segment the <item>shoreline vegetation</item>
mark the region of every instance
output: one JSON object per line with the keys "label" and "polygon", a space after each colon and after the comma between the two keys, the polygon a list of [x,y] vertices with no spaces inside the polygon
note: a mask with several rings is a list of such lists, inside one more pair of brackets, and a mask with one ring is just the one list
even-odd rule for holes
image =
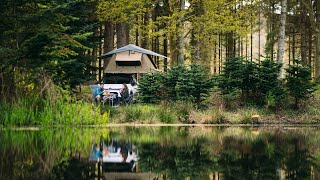
{"label": "shoreline vegetation", "polygon": [[[241,59],[237,58],[229,60],[224,74],[219,76],[212,76],[207,74],[203,66],[193,65],[189,68],[182,66],[174,67],[167,72],[144,75],[140,80],[139,89],[139,94],[133,104],[129,105],[121,104],[117,109],[93,103],[92,92],[87,85],[81,86],[79,91],[63,88],[57,85],[48,77],[43,77],[38,85],[29,92],[19,93],[18,90],[10,100],[0,100],[0,127],[15,126],[19,127],[28,126],[54,126],[63,125],[68,126],[97,125],[127,123],[150,124],[245,124],[253,125],[280,124],[306,124],[311,125],[320,124],[320,85],[315,86],[309,79],[309,70],[299,66],[295,67],[304,72],[305,78],[298,76],[289,76],[283,81],[277,78],[279,68],[264,74],[258,73],[258,78],[248,80],[260,71],[249,72],[244,70],[246,66],[254,66],[259,69],[264,69],[255,65],[243,63]],[[267,59],[264,63],[273,67],[277,65]],[[238,73],[234,70],[228,70],[229,66],[242,71]],[[229,64],[237,64],[237,68]]]}
{"label": "shoreline vegetation", "polygon": [[[173,102],[162,102],[158,104],[150,104],[136,103],[127,106],[122,105],[117,108],[113,108],[106,106],[98,106],[93,103],[89,89],[83,88],[82,92],[75,95],[74,100],[71,100],[69,95],[60,95],[64,92],[63,90],[46,92],[47,99],[43,100],[35,98],[33,100],[25,98],[9,103],[2,102],[0,108],[1,113],[0,115],[2,127],[43,127],[52,126],[56,127],[65,126],[99,126],[126,125],[130,126],[141,125],[188,125],[192,126],[199,125],[218,125],[259,126],[290,125],[294,126],[305,125],[311,126],[314,125],[320,125],[320,89],[318,86],[313,94],[313,97],[304,103],[304,107],[298,110],[291,109],[277,110],[271,110],[261,107],[243,107],[232,110],[225,109],[221,103],[212,104],[208,103],[206,108],[197,108],[191,103],[181,101]],[[214,99],[220,99],[215,94],[213,98]]]}

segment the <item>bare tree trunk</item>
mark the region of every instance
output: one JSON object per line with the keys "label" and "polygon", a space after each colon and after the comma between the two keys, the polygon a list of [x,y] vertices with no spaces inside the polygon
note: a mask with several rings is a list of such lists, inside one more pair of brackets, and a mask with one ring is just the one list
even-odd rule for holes
{"label": "bare tree trunk", "polygon": [[[178,37],[178,63],[180,64],[184,64],[184,20],[185,22],[184,18],[184,14],[181,18],[179,26],[180,27],[180,31]],[[185,0],[180,0],[180,5],[181,11],[184,11],[185,7]]]}
{"label": "bare tree trunk", "polygon": [[234,34],[235,33],[231,32],[226,34],[227,42],[227,58],[231,58],[235,56],[234,45],[235,47],[234,40]]}
{"label": "bare tree trunk", "polygon": [[259,11],[258,26],[258,61],[260,65],[261,59],[260,60],[261,55],[261,10],[260,12],[261,7],[259,7]]}
{"label": "bare tree trunk", "polygon": [[213,67],[213,73],[216,74],[217,73],[216,71],[217,67],[216,69],[217,64],[216,60],[217,62],[217,42],[215,39],[214,46],[214,52]]}
{"label": "bare tree trunk", "polygon": [[[91,56],[92,54],[91,69],[91,77],[95,79],[96,81],[97,77],[97,59],[98,45],[94,45],[93,50],[92,48],[92,52]],[[96,37],[100,36],[99,35],[99,27],[96,27],[94,34],[94,35],[95,38],[100,39]]]}
{"label": "bare tree trunk", "polygon": [[309,43],[308,48],[308,63],[310,67],[312,63],[312,49],[313,49],[312,47],[313,43],[312,38],[313,34],[311,28],[309,28],[308,33],[308,45]]}
{"label": "bare tree trunk", "polygon": [[296,34],[295,30],[293,30],[292,41],[292,58],[294,62],[296,58],[295,54],[297,53],[295,52],[296,46],[296,40],[295,36],[296,38]]}
{"label": "bare tree trunk", "polygon": [[[135,45],[138,46],[139,46],[139,28],[136,28],[135,32],[136,30],[135,35]],[[137,23],[139,21],[139,17],[137,14],[136,19]]]}
{"label": "bare tree trunk", "polygon": [[251,27],[250,42],[250,60],[252,63],[253,59],[253,26],[251,21]]}
{"label": "bare tree trunk", "polygon": [[218,65],[218,73],[221,74],[221,65],[222,67],[221,62],[221,58],[222,60],[221,55],[221,35],[219,32],[218,39],[218,47],[219,45],[218,50],[218,62],[219,60]]}
{"label": "bare tree trunk", "polygon": [[319,80],[320,78],[320,3],[319,1],[315,1],[316,5],[316,34],[315,39],[316,37],[316,53],[315,64],[314,62],[315,66],[315,80]]}
{"label": "bare tree trunk", "polygon": [[240,55],[242,58],[243,54],[243,40],[244,39],[240,38]]}
{"label": "bare tree trunk", "polygon": [[[274,14],[275,8],[275,4],[276,3],[272,2],[272,6],[271,11],[272,9],[271,14],[272,12],[271,19],[270,31],[271,33],[273,32],[275,28],[275,25],[274,20],[275,22]],[[271,60],[274,61],[274,44],[275,40],[274,39],[274,35],[271,35],[269,42],[270,40],[271,42],[271,53],[270,51]]]}
{"label": "bare tree trunk", "polygon": [[[320,24],[319,22],[318,29],[319,29],[316,33],[315,39],[316,45],[315,44],[316,48],[316,56],[314,61],[315,71],[315,80],[319,80],[320,78]],[[320,18],[319,19],[320,21]]]}
{"label": "bare tree trunk", "polygon": [[[283,59],[285,44],[285,34],[286,18],[287,4],[287,0],[282,0],[281,7],[280,25],[279,30],[278,46],[277,61],[278,64],[282,64],[283,63]],[[281,78],[282,74],[282,69],[281,67],[279,74],[279,78]]]}
{"label": "bare tree trunk", "polygon": [[246,34],[245,41],[245,57],[247,61],[248,58],[248,38]]}
{"label": "bare tree trunk", "polygon": [[175,35],[171,32],[169,36],[169,40],[170,56],[170,65],[171,67],[175,65],[176,65],[177,59],[177,44],[176,40]]}
{"label": "bare tree trunk", "polygon": [[[320,21],[320,2],[318,1],[313,2],[316,4],[314,4],[313,5],[312,0],[307,0],[305,1],[301,1],[305,7],[308,11],[311,27],[313,31],[314,33],[315,31],[315,51],[314,68],[315,80],[318,80],[320,77]],[[312,42],[311,44],[310,41],[312,38],[312,33],[310,33],[309,42],[312,46]],[[313,53],[309,51],[309,55],[311,55]],[[311,60],[311,56],[309,56],[309,61]],[[314,5],[315,5],[315,9],[314,10]],[[311,61],[310,64],[312,64]]]}
{"label": "bare tree trunk", "polygon": [[[160,38],[161,37],[157,36],[156,41],[156,52],[159,53],[160,53]],[[157,61],[157,67],[160,68],[160,57],[158,56],[156,57]]]}
{"label": "bare tree trunk", "polygon": [[306,43],[306,25],[305,20],[306,22],[305,12],[306,11],[302,10],[301,17],[301,24],[300,28],[301,38],[300,38],[301,40],[300,44],[301,52],[301,58],[302,62],[306,65],[308,64],[307,61]]}
{"label": "bare tree trunk", "polygon": [[120,48],[125,46],[129,44],[129,27],[128,23],[125,22],[121,22],[116,24],[117,41],[117,48]]}
{"label": "bare tree trunk", "polygon": [[[102,44],[103,28],[102,29],[103,24],[101,23],[100,22],[99,31],[99,57],[102,55]],[[101,68],[102,64],[102,59],[99,58],[98,61],[99,61],[99,70],[98,68],[99,74],[99,82],[101,81],[102,77],[102,66]]]}
{"label": "bare tree trunk", "polygon": [[[168,42],[166,33],[162,36],[164,36],[163,43],[163,55],[167,57],[168,55]],[[164,70],[166,73],[167,69],[167,65],[168,63],[167,58],[164,58]]]}
{"label": "bare tree trunk", "polygon": [[[148,35],[146,31],[147,31],[146,29],[142,29],[141,36],[141,47],[143,48],[147,48],[148,50],[148,37],[147,37]],[[149,14],[147,11],[142,18],[143,18],[143,26],[146,27],[147,27],[149,19]]]}
{"label": "bare tree trunk", "polygon": [[289,66],[291,63],[291,36],[289,33],[288,38],[289,38],[288,41],[288,54],[289,58],[288,56],[289,62]]}
{"label": "bare tree trunk", "polygon": [[[106,53],[112,51],[114,48],[114,23],[111,21],[107,21],[106,23],[105,21],[104,38],[104,53]],[[105,58],[103,64],[103,69],[105,70],[106,67],[110,60],[110,58]]]}

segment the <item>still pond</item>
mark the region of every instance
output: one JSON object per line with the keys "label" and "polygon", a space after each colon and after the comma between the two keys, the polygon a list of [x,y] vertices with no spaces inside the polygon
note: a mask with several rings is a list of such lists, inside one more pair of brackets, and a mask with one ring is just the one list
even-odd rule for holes
{"label": "still pond", "polygon": [[28,129],[6,129],[0,130],[0,179],[115,179],[137,179],[146,180],[157,179],[161,180],[176,179],[211,179],[215,180],[230,179],[256,180],[265,179],[301,179],[320,180],[320,128],[304,127],[193,127],[164,127],[112,127],[76,128]]}

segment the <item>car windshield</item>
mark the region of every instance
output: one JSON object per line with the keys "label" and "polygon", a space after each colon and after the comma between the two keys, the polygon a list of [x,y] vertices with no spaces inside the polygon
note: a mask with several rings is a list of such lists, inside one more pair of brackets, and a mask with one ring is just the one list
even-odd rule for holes
{"label": "car windshield", "polygon": [[109,75],[105,76],[105,77],[103,82],[106,84],[121,84],[125,83],[127,84],[131,83],[132,79],[133,78],[129,75]]}

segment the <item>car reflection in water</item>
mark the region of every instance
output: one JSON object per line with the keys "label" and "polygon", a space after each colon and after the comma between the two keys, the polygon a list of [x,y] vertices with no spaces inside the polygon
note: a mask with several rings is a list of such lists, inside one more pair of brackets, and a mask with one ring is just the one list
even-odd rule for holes
{"label": "car reflection in water", "polygon": [[136,172],[137,158],[137,150],[135,146],[130,143],[122,142],[115,140],[111,140],[108,142],[103,141],[105,140],[101,140],[99,144],[94,144],[92,150],[91,155],[89,159],[89,161],[93,162],[95,161],[102,165],[102,168],[104,172]]}

